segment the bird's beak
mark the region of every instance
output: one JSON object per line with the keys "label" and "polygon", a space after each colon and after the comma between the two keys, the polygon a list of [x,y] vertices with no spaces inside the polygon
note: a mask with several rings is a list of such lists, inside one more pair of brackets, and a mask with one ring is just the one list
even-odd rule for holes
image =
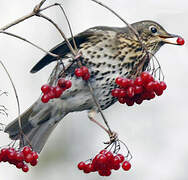
{"label": "bird's beak", "polygon": [[[163,40],[161,41],[168,44],[177,45],[181,45],[177,43],[177,38],[181,37],[178,35],[171,34],[167,34],[165,35],[159,35],[159,37]],[[171,41],[167,40],[171,38]]]}

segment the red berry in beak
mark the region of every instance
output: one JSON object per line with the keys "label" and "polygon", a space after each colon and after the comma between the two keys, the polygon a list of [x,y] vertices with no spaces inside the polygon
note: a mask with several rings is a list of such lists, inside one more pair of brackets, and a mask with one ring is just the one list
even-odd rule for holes
{"label": "red berry in beak", "polygon": [[178,45],[184,45],[185,42],[183,38],[179,37],[178,37],[176,42],[177,42]]}

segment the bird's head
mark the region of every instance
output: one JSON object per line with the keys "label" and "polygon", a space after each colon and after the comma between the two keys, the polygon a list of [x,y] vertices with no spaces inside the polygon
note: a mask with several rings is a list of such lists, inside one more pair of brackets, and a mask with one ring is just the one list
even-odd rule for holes
{"label": "bird's head", "polygon": [[181,45],[174,41],[173,43],[172,39],[170,42],[169,38],[176,38],[176,39],[181,36],[168,33],[162,26],[157,23],[153,21],[141,21],[139,22],[138,22],[131,24],[133,28],[137,31],[143,42],[147,47],[150,52],[155,53],[159,50],[162,45],[166,44]]}

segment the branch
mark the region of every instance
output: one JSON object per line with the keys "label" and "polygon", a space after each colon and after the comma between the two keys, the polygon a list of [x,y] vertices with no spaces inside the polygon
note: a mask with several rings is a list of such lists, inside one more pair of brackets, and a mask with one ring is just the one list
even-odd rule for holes
{"label": "branch", "polygon": [[65,35],[58,25],[52,20],[46,16],[40,13],[39,13],[36,15],[45,19],[55,26],[55,27],[59,32],[65,41],[71,52],[75,57],[77,54],[73,48],[69,41],[66,37]]}
{"label": "branch", "polygon": [[59,56],[55,54],[45,50],[42,48],[33,43],[26,39],[22,37],[9,32],[4,31],[0,31],[0,33],[6,34],[7,35],[12,36],[19,39],[24,41],[39,49],[47,54],[48,54],[58,59],[59,57]]}
{"label": "branch", "polygon": [[30,13],[20,18],[19,18],[11,23],[8,24],[1,28],[0,27],[0,31],[2,31],[6,30],[11,27],[25,20],[34,16],[40,11],[42,11],[40,9],[43,4],[44,4],[46,0],[42,0],[39,4],[35,6],[34,10]]}

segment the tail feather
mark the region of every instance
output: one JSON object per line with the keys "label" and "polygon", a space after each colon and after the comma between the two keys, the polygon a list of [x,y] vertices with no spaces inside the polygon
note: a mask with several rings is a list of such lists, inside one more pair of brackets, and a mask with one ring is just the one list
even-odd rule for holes
{"label": "tail feather", "polygon": [[[49,136],[58,123],[58,122],[67,114],[62,112],[60,116],[59,113],[57,113],[52,115],[52,106],[51,106],[47,104],[42,104],[35,103],[25,112],[21,115],[21,120],[22,130],[24,134],[24,136],[20,136],[20,130],[18,121],[17,117],[14,121],[7,125],[6,129],[5,127],[5,132],[8,133],[10,138],[14,140],[20,140],[20,148],[29,144],[32,146],[33,150],[39,153],[40,153],[46,142]],[[22,138],[24,139],[19,139]]]}
{"label": "tail feather", "polygon": [[46,122],[36,127],[31,129],[27,134],[25,134],[27,138],[28,139],[24,138],[23,141],[20,141],[20,147],[23,147],[30,144],[32,146],[33,150],[39,153],[40,153],[46,142],[49,136],[53,130],[57,125],[58,123],[55,124],[51,126],[50,125],[48,122]]}

